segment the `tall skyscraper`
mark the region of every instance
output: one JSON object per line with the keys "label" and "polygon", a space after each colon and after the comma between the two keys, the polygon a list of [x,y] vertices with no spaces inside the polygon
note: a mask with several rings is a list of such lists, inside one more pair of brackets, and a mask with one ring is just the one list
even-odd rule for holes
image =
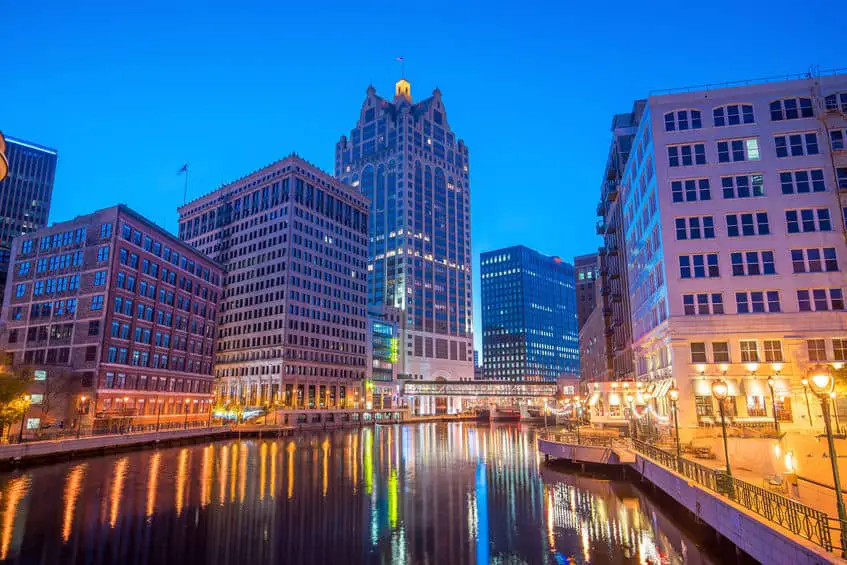
{"label": "tall skyscraper", "polygon": [[11,244],[14,237],[34,231],[47,225],[50,207],[57,160],[57,151],[12,137],[6,137],[6,155],[8,163],[8,176],[0,182],[0,296],[4,295],[5,283],[9,266]]}
{"label": "tall skyscraper", "polygon": [[554,380],[563,375],[577,375],[579,371],[579,356],[574,267],[557,257],[550,257],[523,246],[516,246],[481,254],[482,326],[483,353],[486,378],[494,380]]}
{"label": "tall skyscraper", "polygon": [[577,305],[578,313],[578,327],[581,330],[596,304],[596,300],[595,285],[599,271],[598,264],[598,255],[595,253],[574,257],[574,263],[576,282]]}
{"label": "tall skyscraper", "polygon": [[220,329],[215,371],[221,382],[219,393],[225,401],[258,407],[275,402],[290,408],[362,407],[362,385],[367,372],[369,330],[366,293],[368,203],[365,197],[296,156],[292,155],[180,207],[179,237],[224,266],[225,271],[219,321]]}
{"label": "tall skyscraper", "polygon": [[402,78],[396,84],[393,102],[380,97],[372,86],[368,88],[359,118],[349,137],[342,136],[336,147],[335,176],[357,188],[370,199],[368,258],[368,299],[371,305],[387,305],[401,309],[400,377],[404,378],[456,380],[473,378],[472,309],[469,171],[468,148],[450,128],[440,91],[436,88],[430,97],[413,103],[410,83]]}
{"label": "tall skyscraper", "polygon": [[636,378],[645,382],[647,395],[638,395],[637,404],[648,404],[665,426],[671,421],[667,390],[674,384],[680,389],[679,420],[684,438],[698,426],[714,426],[719,411],[709,385],[719,378],[728,382],[726,409],[735,426],[779,425],[782,430],[810,428],[801,379],[822,365],[847,363],[844,262],[847,258],[845,224],[847,177],[847,74],[834,74],[740,85],[728,84],[654,94],[644,102],[626,161],[620,167],[619,204],[627,259]]}
{"label": "tall skyscraper", "polygon": [[1,316],[6,328],[3,348],[13,356],[15,365],[33,368],[35,377],[30,389],[32,405],[27,412],[28,429],[38,430],[42,424],[61,423],[67,428],[79,425],[78,418],[102,432],[120,419],[122,426],[181,425],[188,420],[206,423],[211,405],[217,303],[220,292],[221,267],[127,207],[120,204],[41,229],[14,239],[9,283]]}

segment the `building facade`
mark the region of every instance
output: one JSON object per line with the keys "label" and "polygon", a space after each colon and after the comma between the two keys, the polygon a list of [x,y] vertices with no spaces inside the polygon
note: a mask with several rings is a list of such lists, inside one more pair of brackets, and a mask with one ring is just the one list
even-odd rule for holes
{"label": "building facade", "polygon": [[311,409],[349,407],[363,407],[362,388],[368,372],[367,257],[368,200],[364,195],[332,178],[294,154],[180,207],[179,237],[223,265],[225,271],[219,321],[219,338],[214,372],[220,380],[219,394],[224,404],[252,407],[275,405]]}
{"label": "building facade", "polygon": [[522,245],[484,253],[481,256],[482,341],[486,380],[539,380],[554,381],[562,375],[577,375],[579,371],[579,357],[574,267],[557,257],[550,257]]}
{"label": "building facade", "polygon": [[596,291],[595,293],[596,282],[599,272],[598,259],[598,255],[595,253],[591,254],[583,255],[574,258],[574,265],[576,281],[577,310],[578,316],[578,327],[580,331],[596,305]]}
{"label": "building facade", "polygon": [[5,283],[10,263],[11,244],[14,237],[32,232],[47,225],[52,196],[57,160],[57,151],[12,137],[5,137],[6,146],[5,153],[8,165],[8,174],[5,180],[0,180],[0,296],[4,296]]}
{"label": "building facade", "polygon": [[115,427],[164,425],[198,420],[206,423],[211,408],[217,303],[220,294],[221,268],[126,206],[118,205],[32,232],[13,240],[10,279],[2,310],[2,320],[6,325],[3,342],[15,365],[32,369],[36,378],[31,390],[32,404],[27,412],[27,429],[34,433],[47,424],[65,428],[74,426]]}
{"label": "building facade", "polygon": [[637,378],[648,385],[639,401],[658,413],[655,421],[669,423],[666,390],[674,383],[681,391],[679,414],[684,436],[698,426],[715,424],[718,407],[711,394],[711,383],[724,378],[729,385],[728,416],[733,425],[768,427],[776,420],[783,429],[809,429],[802,379],[815,365],[847,362],[847,315],[844,308],[845,214],[844,194],[847,189],[847,161],[843,141],[847,131],[847,75],[834,75],[740,86],[729,86],[653,95],[646,102],[622,176],[621,200],[624,213],[633,335]]}
{"label": "building facade", "polygon": [[367,400],[372,408],[378,409],[395,407],[399,396],[399,386],[397,376],[399,360],[399,325],[402,312],[398,309],[385,306],[373,306],[368,309],[370,336],[369,348],[370,366],[369,382],[366,392],[368,396]]}
{"label": "building facade", "polygon": [[371,200],[368,251],[368,300],[371,305],[385,305],[401,309],[404,314],[401,324],[400,378],[456,380],[473,378],[472,308],[469,170],[468,146],[450,129],[440,91],[436,89],[430,97],[413,103],[409,83],[404,79],[397,82],[393,102],[378,96],[374,88],[369,86],[356,126],[336,144],[335,176],[359,190]]}

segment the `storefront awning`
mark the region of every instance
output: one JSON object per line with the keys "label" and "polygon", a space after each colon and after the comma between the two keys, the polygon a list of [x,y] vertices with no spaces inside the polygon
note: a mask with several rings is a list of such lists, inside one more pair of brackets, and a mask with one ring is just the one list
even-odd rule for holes
{"label": "storefront awning", "polygon": [[656,382],[652,394],[656,398],[660,398],[664,397],[673,385],[674,383],[673,379],[665,379]]}

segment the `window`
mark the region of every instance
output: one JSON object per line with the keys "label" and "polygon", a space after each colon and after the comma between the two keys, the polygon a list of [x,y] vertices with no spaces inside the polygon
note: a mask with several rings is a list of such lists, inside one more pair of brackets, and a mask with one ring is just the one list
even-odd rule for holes
{"label": "window", "polygon": [[825,96],[825,106],[826,110],[834,110],[847,113],[847,92],[833,94]]}
{"label": "window", "polygon": [[695,255],[679,256],[680,272],[680,277],[684,279],[691,278],[710,278],[719,277],[718,254],[697,254]]}
{"label": "window", "polygon": [[691,354],[691,363],[708,363],[706,352],[706,344],[703,342],[693,342],[690,344]]}
{"label": "window", "polygon": [[690,129],[700,129],[702,126],[700,110],[679,110],[679,111],[664,113],[665,131],[682,131]]}
{"label": "window", "polygon": [[699,293],[695,294],[687,294],[683,295],[683,306],[685,315],[697,315],[722,314],[724,313],[722,297],[721,293]]}
{"label": "window", "polygon": [[791,255],[794,273],[834,272],[839,270],[835,248],[810,248],[808,249],[791,249]]}
{"label": "window", "polygon": [[94,320],[89,322],[88,331],[88,335],[90,336],[94,336],[99,335],[99,329],[100,321],[98,320]]}
{"label": "window", "polygon": [[671,185],[672,191],[672,202],[678,202],[707,201],[711,199],[709,179],[689,179],[682,181],[672,181]]}
{"label": "window", "polygon": [[800,194],[814,192],[822,192],[826,190],[824,179],[824,174],[822,169],[783,171],[779,173],[781,188],[783,194]]}
{"label": "window", "polygon": [[764,196],[763,179],[763,175],[759,174],[745,175],[721,177],[721,183],[723,198],[727,199],[740,198],[746,198]]}
{"label": "window", "polygon": [[829,131],[832,151],[844,151],[846,147],[845,146],[845,139],[847,139],[847,130],[843,129],[834,129]]}
{"label": "window", "polygon": [[697,395],[695,398],[695,406],[696,412],[698,416],[704,416],[709,417],[713,416],[713,412],[714,408],[712,400],[712,396],[701,396]]}
{"label": "window", "polygon": [[836,361],[847,361],[847,339],[842,338],[838,339],[832,339],[833,353],[833,359]]}
{"label": "window", "polygon": [[768,217],[766,212],[758,212],[754,213],[728,214],[726,217],[727,231],[727,235],[731,237],[737,237],[740,235],[746,236],[765,235],[769,234],[769,226]]}
{"label": "window", "polygon": [[97,262],[101,263],[108,261],[109,257],[109,247],[99,247],[97,255]]}
{"label": "window", "polygon": [[802,233],[820,231],[832,231],[829,208],[819,208],[814,209],[787,210],[785,213],[788,233]]}
{"label": "window", "polygon": [[15,288],[15,296],[18,297],[23,297],[26,291],[26,284],[17,284]]}
{"label": "window", "polygon": [[105,284],[106,276],[106,271],[97,271],[99,272],[95,272],[94,280],[93,282],[94,286],[101,286]]}
{"label": "window", "polygon": [[705,216],[701,217],[675,218],[676,234],[676,240],[682,240],[711,239],[715,237],[714,226],[714,221],[712,216]]}
{"label": "window", "polygon": [[669,166],[672,167],[699,165],[706,164],[705,147],[702,143],[695,144],[671,146],[667,147]]}
{"label": "window", "polygon": [[778,158],[783,158],[791,156],[814,155],[819,153],[816,133],[802,133],[798,134],[794,134],[778,136],[774,137],[776,149],[776,154]]}
{"label": "window", "polygon": [[783,357],[780,340],[766,340],[763,342],[764,348],[765,362],[783,362]]}
{"label": "window", "polygon": [[767,416],[767,410],[766,410],[763,396],[747,396],[747,415],[753,417],[763,417]]}
{"label": "window", "polygon": [[807,341],[809,361],[827,361],[826,346],[826,341],[823,339],[811,339]]}
{"label": "window", "polygon": [[770,113],[772,121],[790,120],[795,119],[813,117],[813,112],[812,103],[810,98],[787,98],[789,99],[777,100],[770,103]]}
{"label": "window", "polygon": [[750,124],[754,123],[753,105],[748,104],[737,104],[719,107],[713,109],[713,118],[715,127],[722,127],[742,124]]}
{"label": "window", "polygon": [[33,242],[33,240],[25,240],[22,244],[21,249],[22,254],[27,254],[32,252]]}
{"label": "window", "polygon": [[91,303],[90,310],[94,311],[97,310],[101,310],[103,307],[103,295],[93,295]]}
{"label": "window", "polygon": [[112,224],[110,223],[105,223],[100,225],[100,237],[103,238],[108,238],[111,236],[112,230]]}
{"label": "window", "polygon": [[736,293],[737,314],[758,313],[768,313],[780,312],[781,308],[778,291],[744,291]]}
{"label": "window", "polygon": [[741,361],[742,363],[753,362],[759,362],[759,358],[757,342],[756,340],[740,340]]}
{"label": "window", "polygon": [[844,310],[844,302],[842,290],[838,288],[826,289],[797,290],[798,305],[800,311],[818,311],[835,310],[840,311]]}
{"label": "window", "polygon": [[726,140],[717,142],[718,161],[721,163],[756,160],[760,159],[759,147],[757,138],[743,138],[745,139]]}
{"label": "window", "polygon": [[731,363],[730,357],[729,348],[728,342],[713,342],[712,345],[713,359],[714,363]]}
{"label": "window", "polygon": [[772,275],[776,274],[774,260],[774,255],[772,251],[748,251],[746,252],[735,252],[731,253],[732,272],[733,276],[745,276]]}

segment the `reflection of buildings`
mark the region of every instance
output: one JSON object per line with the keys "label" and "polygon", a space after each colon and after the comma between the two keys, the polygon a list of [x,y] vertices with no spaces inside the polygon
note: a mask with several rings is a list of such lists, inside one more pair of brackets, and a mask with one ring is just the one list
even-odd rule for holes
{"label": "reflection of buildings", "polygon": [[82,415],[87,425],[96,414],[97,425],[125,428],[125,424],[184,423],[186,412],[191,420],[206,421],[212,395],[212,366],[216,328],[216,311],[222,272],[220,267],[145,218],[121,204],[32,232],[15,239],[12,246],[12,268],[1,317],[6,326],[4,346],[14,357],[14,364],[36,370],[27,427],[36,431],[42,424],[55,421],[70,429]]}
{"label": "reflection of buildings", "polygon": [[29,233],[47,225],[57,161],[57,151],[11,137],[5,137],[6,147],[5,154],[8,165],[8,175],[3,181],[0,173],[0,297],[5,296],[5,283],[10,264],[10,258],[12,239],[20,235]]}
{"label": "reflection of buildings", "polygon": [[484,253],[480,257],[481,272],[483,352],[487,380],[553,380],[563,374],[576,375],[579,371],[579,356],[574,274],[574,267],[557,257],[550,257],[522,246],[513,247]]}
{"label": "reflection of buildings", "polygon": [[254,406],[278,402],[283,406],[300,408],[357,407],[367,370],[367,347],[368,337],[366,293],[368,199],[293,154],[180,207],[179,237],[226,267],[215,370],[224,400]]}

